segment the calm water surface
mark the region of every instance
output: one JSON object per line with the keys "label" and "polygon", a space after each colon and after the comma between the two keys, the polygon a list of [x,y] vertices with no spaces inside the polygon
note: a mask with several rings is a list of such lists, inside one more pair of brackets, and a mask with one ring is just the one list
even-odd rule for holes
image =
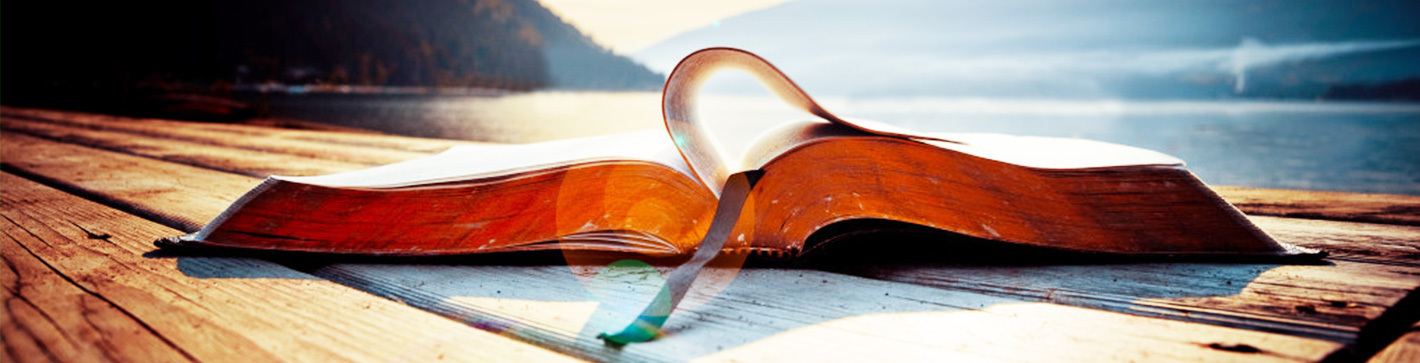
{"label": "calm water surface", "polygon": [[[1351,104],[1296,102],[1165,102],[1043,101],[914,98],[910,99],[826,99],[821,100],[829,109],[841,115],[874,120],[927,132],[981,132],[1094,139],[1156,150],[1184,159],[1190,169],[1209,184],[1259,187],[1411,194],[1420,195],[1420,104]],[[407,135],[498,142],[531,142],[661,127],[659,93],[605,93],[547,92],[488,97],[370,96],[317,95],[275,96],[269,100],[274,115]],[[733,155],[762,131],[780,121],[813,118],[788,108],[769,96],[704,96],[701,112]]]}

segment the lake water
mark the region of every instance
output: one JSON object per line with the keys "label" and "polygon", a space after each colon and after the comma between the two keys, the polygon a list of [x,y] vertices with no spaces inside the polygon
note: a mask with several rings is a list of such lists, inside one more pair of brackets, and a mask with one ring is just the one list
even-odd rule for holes
{"label": "lake water", "polygon": [[[927,132],[980,132],[1093,139],[1162,151],[1187,161],[1188,168],[1209,184],[1277,188],[1324,190],[1420,195],[1420,104],[1315,103],[1311,102],[1189,102],[1053,101],[921,98],[889,99],[819,99],[831,111],[848,117],[869,119]],[[659,93],[540,92],[497,96],[422,96],[272,95],[268,100],[273,115],[406,135],[513,143],[541,141],[661,127]],[[732,154],[776,122],[813,117],[788,108],[769,95],[751,96],[709,95],[701,103],[702,114]]]}

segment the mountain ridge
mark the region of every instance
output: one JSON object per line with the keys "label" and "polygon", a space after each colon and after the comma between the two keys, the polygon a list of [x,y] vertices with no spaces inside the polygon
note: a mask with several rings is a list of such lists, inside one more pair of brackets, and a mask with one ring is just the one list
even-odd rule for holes
{"label": "mountain ridge", "polygon": [[52,88],[128,92],[138,89],[223,87],[232,84],[340,84],[374,86],[465,87],[519,90],[552,89],[650,90],[658,88],[665,77],[596,44],[533,0],[437,0],[406,2],[387,0],[317,0],[295,1],[265,0],[217,0],[201,2],[165,1],[146,3],[98,3],[81,5],[44,3],[7,4],[3,24],[5,89]]}

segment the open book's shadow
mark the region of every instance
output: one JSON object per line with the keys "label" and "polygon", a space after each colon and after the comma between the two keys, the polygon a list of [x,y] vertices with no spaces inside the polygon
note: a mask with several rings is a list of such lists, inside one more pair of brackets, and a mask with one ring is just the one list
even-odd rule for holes
{"label": "open book's shadow", "polygon": [[1161,263],[1305,264],[1330,264],[1320,258],[1326,255],[1250,255],[1225,252],[1185,254],[1130,254],[1087,252],[1024,245],[990,240],[952,233],[909,223],[874,219],[862,219],[838,222],[822,228],[809,237],[804,244],[805,252],[794,262],[806,267],[836,270],[847,267],[881,266],[976,265],[1003,266],[1091,265]]}
{"label": "open book's shadow", "polygon": [[[1287,328],[1276,322],[1249,324],[1248,320],[1189,310],[1189,301],[1239,295],[1250,283],[1281,265],[1305,261],[1184,256],[1119,256],[1065,252],[913,230],[880,231],[816,242],[803,258],[794,260],[752,259],[742,268],[720,266],[705,272],[732,281],[718,288],[694,288],[664,327],[669,338],[617,348],[604,345],[595,335],[618,328],[653,298],[664,280],[659,276],[669,267],[605,268],[590,276],[576,273],[561,252],[546,252],[426,258],[350,256],[207,249],[150,252],[148,257],[177,257],[179,269],[191,276],[205,278],[282,278],[251,269],[227,270],[211,269],[202,259],[239,256],[266,259],[326,279],[447,316],[484,329],[503,333],[579,356],[600,359],[631,358],[688,359],[736,347],[803,328],[856,317],[897,314],[981,311],[1003,304],[1040,302],[1180,320],[1206,320],[1212,324],[1264,331]],[[1176,304],[1148,304],[1163,299],[1187,300]],[[668,265],[675,261],[649,261]]]}

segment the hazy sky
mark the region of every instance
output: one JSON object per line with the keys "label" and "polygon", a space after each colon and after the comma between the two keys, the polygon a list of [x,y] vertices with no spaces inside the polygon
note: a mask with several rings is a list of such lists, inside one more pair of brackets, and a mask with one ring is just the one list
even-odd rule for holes
{"label": "hazy sky", "polygon": [[620,54],[627,55],[638,51],[683,32],[713,25],[719,20],[782,3],[790,0],[537,0],[597,42]]}
{"label": "hazy sky", "polygon": [[[709,46],[732,46],[754,51],[789,72],[800,84],[822,94],[899,96],[925,94],[994,97],[1148,98],[1317,97],[1333,85],[1392,81],[1420,76],[1412,65],[1420,51],[1420,27],[1411,16],[1420,6],[1408,0],[1292,0],[1139,2],[1111,0],[1044,1],[890,0],[867,2],[848,0],[538,0],[598,42],[663,74],[688,53]],[[730,90],[710,84],[707,89]]]}

